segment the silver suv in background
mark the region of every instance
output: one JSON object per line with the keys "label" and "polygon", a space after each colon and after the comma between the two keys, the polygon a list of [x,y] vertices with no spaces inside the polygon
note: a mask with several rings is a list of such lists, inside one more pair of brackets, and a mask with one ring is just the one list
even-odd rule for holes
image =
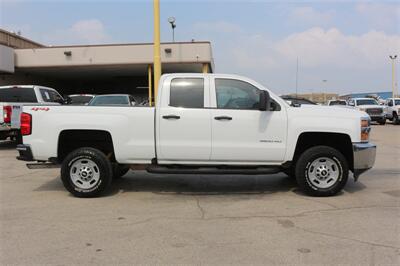
{"label": "silver suv in background", "polygon": [[36,106],[41,105],[61,105],[64,101],[63,97],[54,89],[46,87],[33,85],[13,85],[9,86],[0,86],[0,141],[9,138],[16,139],[20,142],[20,115],[22,111],[22,107],[32,105]]}

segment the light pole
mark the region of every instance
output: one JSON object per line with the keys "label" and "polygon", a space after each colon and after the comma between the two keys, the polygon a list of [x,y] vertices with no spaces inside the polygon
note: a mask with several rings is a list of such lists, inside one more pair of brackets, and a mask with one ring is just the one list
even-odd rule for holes
{"label": "light pole", "polygon": [[396,81],[394,80],[396,80],[395,75],[395,61],[397,57],[397,55],[390,55],[389,58],[391,59],[392,63],[392,98],[395,98]]}
{"label": "light pole", "polygon": [[324,100],[325,104],[327,100],[327,96],[326,89],[327,91],[327,87],[326,83],[327,85],[327,80],[325,79],[323,80],[322,80],[324,84],[323,89]]}
{"label": "light pole", "polygon": [[160,5],[159,0],[154,0],[153,4],[154,6],[154,56],[153,60],[154,70],[153,68],[154,74],[154,97],[155,101],[157,99],[158,91],[158,85],[161,74],[161,70],[160,43]]}
{"label": "light pole", "polygon": [[170,17],[169,16],[168,21],[171,25],[172,31],[172,42],[175,42],[174,31],[174,30],[176,27],[175,20],[176,22],[175,17]]}
{"label": "light pole", "polygon": [[296,90],[296,99],[298,96],[298,74],[299,60],[297,56],[296,65],[296,88],[295,86]]}

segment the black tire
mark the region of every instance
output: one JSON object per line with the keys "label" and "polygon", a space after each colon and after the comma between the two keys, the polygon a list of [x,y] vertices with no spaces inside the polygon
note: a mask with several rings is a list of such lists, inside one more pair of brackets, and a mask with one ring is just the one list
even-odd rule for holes
{"label": "black tire", "polygon": [[118,164],[116,163],[112,165],[113,173],[113,179],[118,179],[123,177],[130,169],[129,165]]}
{"label": "black tire", "polygon": [[17,144],[22,144],[23,142],[23,138],[21,133],[19,132],[18,132],[15,139]]}
{"label": "black tire", "polygon": [[[317,146],[310,148],[301,154],[296,164],[295,173],[296,171],[296,179],[299,186],[307,195],[320,197],[331,196],[335,195],[342,190],[346,183],[347,183],[349,170],[348,168],[348,164],[344,156],[337,150],[331,147],[325,146]],[[327,158],[335,163],[335,167],[338,175],[337,180],[332,182],[329,187],[323,188],[318,187],[315,182],[319,182],[318,180],[310,181],[311,177],[309,175],[309,171],[312,171],[312,163],[320,158]],[[327,179],[329,182],[329,173]]]}
{"label": "black tire", "polygon": [[[65,188],[72,194],[77,197],[87,198],[100,196],[109,188],[112,180],[112,167],[110,162],[107,158],[104,153],[94,148],[84,147],[73,151],[67,155],[62,164],[61,171],[61,178]],[[85,161],[94,163],[93,171],[96,175],[97,181],[93,179],[89,181],[83,181],[83,182],[79,180],[74,183],[73,178],[71,172],[71,168],[74,167],[77,172],[80,171],[76,168],[75,163],[83,162],[83,165],[85,165]],[[95,181],[90,188],[83,188],[78,186],[76,182],[87,183],[93,182],[93,180]],[[75,174],[79,176],[81,174]],[[88,171],[85,169],[86,173]]]}
{"label": "black tire", "polygon": [[380,126],[381,125],[385,125],[386,123],[386,119],[383,119],[379,121]]}
{"label": "black tire", "polygon": [[400,124],[400,119],[397,114],[398,113],[394,113],[393,116],[393,120],[392,118],[393,124],[397,125]]}

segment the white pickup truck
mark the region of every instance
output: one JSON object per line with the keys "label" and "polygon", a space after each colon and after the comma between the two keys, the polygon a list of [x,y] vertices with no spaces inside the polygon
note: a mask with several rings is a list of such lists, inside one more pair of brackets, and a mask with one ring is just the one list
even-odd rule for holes
{"label": "white pickup truck", "polygon": [[349,171],[353,172],[355,178],[373,166],[377,147],[369,142],[370,118],[366,113],[350,109],[323,106],[293,107],[261,85],[250,79],[234,75],[214,74],[168,74],[161,76],[156,107],[51,106],[25,107],[21,119],[21,129],[24,144],[17,146],[20,160],[39,162],[27,165],[31,168],[61,165],[61,178],[65,188],[77,197],[95,197],[105,192],[112,180],[124,174],[129,169],[144,169],[151,173],[180,174],[272,174],[282,171],[296,178],[298,184],[307,194],[315,196],[330,196],[340,192],[347,182]]}
{"label": "white pickup truck", "polygon": [[[3,140],[9,137],[17,139],[20,139],[19,128],[20,130],[20,116],[23,106],[42,105],[60,105],[63,101],[63,99],[56,90],[46,87],[34,85],[13,85],[9,86],[0,86],[0,140]],[[21,140],[17,141],[21,143]]]}
{"label": "white pickup truck", "polygon": [[385,125],[386,123],[386,116],[384,111],[384,107],[380,105],[378,101],[372,98],[353,98],[348,101],[348,105],[353,107],[359,110],[360,111],[366,112],[370,117],[372,121],[376,121],[377,122],[381,125]]}
{"label": "white pickup truck", "polygon": [[392,121],[393,121],[394,124],[400,124],[400,98],[390,98],[386,100],[385,110],[386,116],[386,118]]}

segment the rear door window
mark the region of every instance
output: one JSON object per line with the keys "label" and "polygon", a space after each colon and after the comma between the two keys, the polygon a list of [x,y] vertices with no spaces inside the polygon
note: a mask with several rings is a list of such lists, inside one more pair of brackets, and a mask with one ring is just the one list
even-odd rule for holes
{"label": "rear door window", "polygon": [[169,105],[174,107],[195,108],[204,108],[204,78],[175,78],[171,80],[170,89],[170,101]]}
{"label": "rear door window", "polygon": [[37,102],[37,99],[34,91],[33,88],[15,87],[9,87],[11,88],[6,88],[0,89],[0,102],[14,102],[29,103],[33,103]]}

